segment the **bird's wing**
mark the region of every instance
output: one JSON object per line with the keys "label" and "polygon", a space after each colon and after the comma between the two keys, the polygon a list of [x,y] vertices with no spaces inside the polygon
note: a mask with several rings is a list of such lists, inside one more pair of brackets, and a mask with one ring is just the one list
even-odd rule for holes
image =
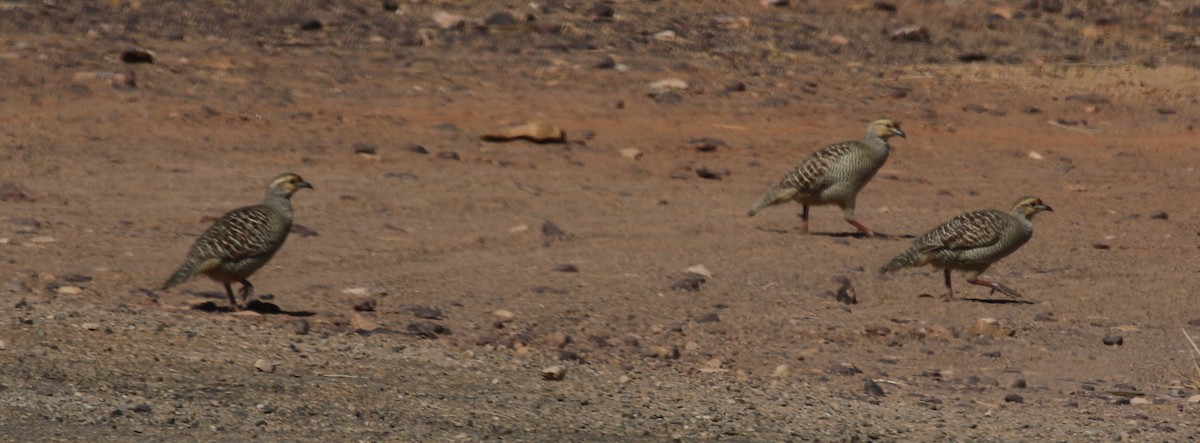
{"label": "bird's wing", "polygon": [[784,184],[805,191],[822,189],[829,185],[828,174],[832,166],[855,149],[858,142],[854,141],[848,141],[828,145],[815,152],[800,165],[785,177]]}
{"label": "bird's wing", "polygon": [[917,242],[919,251],[925,253],[941,250],[961,250],[985,247],[995,244],[1000,240],[1007,214],[993,210],[983,210],[960,215],[926,233]]}
{"label": "bird's wing", "polygon": [[272,250],[271,228],[269,208],[261,205],[240,208],[227,213],[214,223],[193,245],[193,254],[206,258],[213,258],[223,260],[237,260],[262,254]]}

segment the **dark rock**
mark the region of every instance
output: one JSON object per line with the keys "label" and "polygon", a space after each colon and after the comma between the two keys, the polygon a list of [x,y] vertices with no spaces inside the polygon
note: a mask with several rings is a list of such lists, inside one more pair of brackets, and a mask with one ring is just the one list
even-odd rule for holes
{"label": "dark rock", "polygon": [[443,315],[441,310],[435,307],[417,306],[413,306],[408,309],[416,318],[435,320],[441,320]]}
{"label": "dark rock", "polygon": [[1063,4],[1062,0],[1041,0],[1041,10],[1045,12],[1052,13],[1060,13],[1063,9]]}
{"label": "dark rock", "polygon": [[891,12],[897,12],[897,6],[893,3],[888,1],[878,0],[871,4],[873,8],[877,10]]}
{"label": "dark rock", "polygon": [[921,26],[911,25],[907,25],[893,29],[889,34],[889,38],[894,41],[905,42],[928,42],[931,38],[928,30]]}
{"label": "dark rock", "polygon": [[702,167],[696,170],[696,174],[701,178],[711,180],[720,180],[721,178],[730,174],[728,170],[724,171],[720,171],[712,170],[706,167]]}
{"label": "dark rock", "polygon": [[147,403],[140,403],[130,408],[131,412],[141,413],[143,414],[152,412],[152,407]]}
{"label": "dark rock", "polygon": [[593,65],[593,68],[600,69],[614,69],[617,64],[616,60],[610,56],[606,56]]}
{"label": "dark rock", "polygon": [[1167,220],[1168,220],[1168,214],[1164,211],[1159,211],[1150,215],[1150,219]]}
{"label": "dark rock", "polygon": [[1160,107],[1155,109],[1157,110],[1155,111],[1162,115],[1173,115],[1177,113],[1175,109]]}
{"label": "dark rock", "polygon": [[1013,388],[1023,389],[1027,387],[1027,383],[1025,379],[1016,379],[1010,386]]}
{"label": "dark rock", "polygon": [[121,61],[128,64],[149,63],[154,63],[154,55],[149,51],[142,49],[128,49],[130,50],[123,51],[120,56]]}
{"label": "dark rock", "polygon": [[683,98],[680,94],[670,91],[664,91],[662,92],[656,92],[648,94],[654,101],[660,104],[665,104],[669,105],[674,104],[678,104],[682,102]]}
{"label": "dark rock", "polygon": [[747,86],[744,82],[736,81],[725,86],[724,89],[727,92],[743,92],[747,90]]}
{"label": "dark rock", "polygon": [[847,376],[860,374],[863,372],[854,365],[849,363],[840,363],[834,365],[829,368],[827,372],[837,375]]}
{"label": "dark rock", "polygon": [[90,276],[79,274],[72,273],[61,276],[62,280],[68,283],[83,283],[92,281],[93,278]]}
{"label": "dark rock", "polygon": [[850,281],[847,277],[838,277],[837,279],[841,284],[835,295],[835,300],[844,304],[851,305],[857,304],[857,297],[856,292]]}
{"label": "dark rock", "polygon": [[580,271],[576,265],[565,263],[555,266],[553,270],[557,272],[573,273],[577,273]]}
{"label": "dark rock", "polygon": [[1106,244],[1099,243],[1095,243],[1091,246],[1096,249],[1101,250],[1107,250],[1111,249],[1111,246]]}
{"label": "dark rock", "polygon": [[547,294],[562,295],[570,293],[569,289],[557,288],[543,285],[539,285],[529,289],[530,291],[537,294]]}
{"label": "dark rock", "polygon": [[410,323],[406,329],[409,333],[421,338],[432,339],[436,339],[438,335],[450,335],[450,330],[442,325],[429,322]]}
{"label": "dark rock", "polygon": [[542,227],[542,232],[545,237],[550,237],[559,238],[565,236],[565,232],[557,225],[553,222],[549,220],[544,220]]}
{"label": "dark rock", "polygon": [[715,313],[707,313],[700,316],[695,319],[696,323],[711,323],[720,321],[719,315]]}
{"label": "dark rock", "polygon": [[461,160],[461,156],[457,152],[451,151],[444,151],[436,154],[436,157],[441,159],[456,160]]}
{"label": "dark rock", "polygon": [[613,7],[607,4],[601,3],[597,3],[584,11],[584,16],[593,21],[612,21],[616,12]]}
{"label": "dark rock", "polygon": [[[1187,322],[1188,325],[1193,326],[1200,326],[1200,319],[1192,319]],[[20,304],[19,302],[18,305]]]}
{"label": "dark rock", "polygon": [[361,312],[371,312],[375,311],[377,302],[373,299],[369,298],[365,298],[357,301],[353,304],[353,310]]}
{"label": "dark rock", "polygon": [[382,6],[385,12],[395,12],[399,9],[399,5],[396,0],[382,0]]}
{"label": "dark rock", "polygon": [[583,359],[576,353],[571,351],[563,350],[559,350],[558,355],[559,360],[566,361],[578,361],[582,362]]}
{"label": "dark rock", "polygon": [[493,14],[484,20],[485,26],[513,26],[521,22],[512,13],[501,11]]}
{"label": "dark rock", "polygon": [[415,154],[430,154],[430,150],[424,148],[426,147],[415,143],[410,143],[402,146],[400,149],[405,150],[411,152],[415,152]]}
{"label": "dark rock", "polygon": [[1123,345],[1123,337],[1118,335],[1108,335],[1103,338],[1102,341],[1105,345],[1112,346],[1119,346]]}
{"label": "dark rock", "polygon": [[22,184],[15,182],[5,182],[0,184],[0,201],[11,202],[33,202],[34,200]]}
{"label": "dark rock", "polygon": [[320,30],[324,27],[323,23],[319,20],[313,19],[308,20],[300,24],[300,29],[306,31],[315,31]]}
{"label": "dark rock", "polygon": [[1023,112],[1029,114],[1038,114],[1042,113],[1042,112],[1041,108],[1031,106],[1024,109]]}
{"label": "dark rock", "polygon": [[978,52],[969,52],[961,54],[956,57],[958,61],[965,63],[972,63],[986,61],[990,58],[987,54]]}
{"label": "dark rock", "polygon": [[728,147],[727,143],[719,139],[707,137],[702,137],[700,138],[693,138],[688,141],[687,146],[700,152],[712,152],[721,147]]}
{"label": "dark rock", "polygon": [[305,335],[309,333],[310,329],[310,325],[308,321],[304,319],[297,319],[291,322],[292,330],[296,335]]}
{"label": "dark rock", "polygon": [[1007,394],[1004,399],[1006,403],[1024,403],[1024,400],[1022,396],[1018,394]]}
{"label": "dark rock", "polygon": [[406,172],[400,172],[392,171],[394,172],[389,172],[385,174],[385,178],[408,179],[412,179],[414,180],[418,178],[415,174]]}
{"label": "dark rock", "polygon": [[867,377],[865,380],[864,389],[867,395],[874,397],[883,397],[886,395],[881,386],[877,383],[871,378]]}
{"label": "dark rock", "polygon": [[377,150],[376,146],[368,144],[362,143],[355,143],[353,146],[353,150],[355,154],[363,154],[372,155],[377,154]]}
{"label": "dark rock", "polygon": [[706,276],[699,274],[690,272],[686,272],[682,278],[671,285],[671,289],[676,290],[680,290],[690,292],[696,292],[700,290],[700,285],[706,282]]}
{"label": "dark rock", "polygon": [[1002,355],[1001,351],[990,351],[982,354],[982,356],[989,358],[1000,358]]}

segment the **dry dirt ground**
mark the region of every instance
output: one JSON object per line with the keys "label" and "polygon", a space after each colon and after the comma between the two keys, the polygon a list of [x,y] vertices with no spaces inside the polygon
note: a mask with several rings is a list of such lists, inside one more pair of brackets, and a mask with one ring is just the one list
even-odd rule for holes
{"label": "dry dirt ground", "polygon": [[[0,440],[297,441],[647,441],[721,439],[735,441],[1168,441],[1200,438],[1199,355],[1184,335],[1200,336],[1197,272],[1200,166],[1200,9],[1185,1],[798,1],[776,8],[749,1],[270,1],[116,2],[1,0],[0,5],[0,252]],[[298,172],[317,187],[294,196],[299,232],[253,280],[261,296],[251,312],[229,313],[219,284],[200,278],[171,291],[157,290],[213,216],[260,200],[266,181],[284,170]],[[1056,210],[1038,216],[1034,240],[986,274],[1024,292],[1029,303],[1012,303],[955,277],[959,300],[943,301],[940,272],[925,268],[880,277],[875,271],[919,233],[967,209],[1005,208],[1020,195],[1039,195]],[[797,205],[769,208],[751,220],[744,212],[791,167],[824,143],[859,137],[869,119],[897,118],[909,134],[859,199],[859,219],[889,238],[855,238],[835,207],[813,209],[813,236],[798,233]],[[542,120],[567,130],[567,143],[484,142],[480,135],[517,121]],[[712,273],[695,291],[671,289],[694,264]],[[463,25],[442,30],[432,17],[440,10],[467,18]],[[138,48],[153,52],[153,63],[124,63],[122,52]],[[651,95],[651,82],[682,79],[688,88]],[[913,41],[893,41],[889,34],[906,25],[921,26]],[[839,277],[850,283],[857,304],[838,301]],[[701,136],[724,142],[704,153],[688,142]],[[542,369],[565,367],[564,380],[543,380]],[[999,325],[980,334],[971,327],[985,317]]]}

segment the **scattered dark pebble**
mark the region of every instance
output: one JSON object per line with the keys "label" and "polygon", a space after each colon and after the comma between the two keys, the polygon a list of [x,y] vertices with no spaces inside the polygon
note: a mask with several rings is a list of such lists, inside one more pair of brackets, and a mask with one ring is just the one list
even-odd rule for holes
{"label": "scattered dark pebble", "polygon": [[377,150],[376,146],[364,143],[355,143],[353,146],[353,152],[356,154],[361,154],[372,155],[377,154]]}
{"label": "scattered dark pebble", "polygon": [[542,285],[541,285],[530,288],[530,291],[537,294],[545,294],[562,295],[567,294],[570,292],[568,289],[558,288]]}
{"label": "scattered dark pebble", "polygon": [[1044,322],[1051,322],[1056,321],[1052,312],[1047,312],[1043,313],[1035,314],[1034,320]]}
{"label": "scattered dark pebble", "polygon": [[1016,379],[1010,386],[1013,388],[1023,389],[1027,387],[1027,383],[1025,379]]}
{"label": "scattered dark pebble", "polygon": [[841,283],[841,285],[837,291],[834,299],[844,304],[849,305],[857,304],[857,297],[856,292],[848,277],[841,276],[834,279]]}
{"label": "scattered dark pebble", "polygon": [[747,86],[744,82],[736,81],[725,86],[724,90],[728,92],[743,92],[747,90]]}
{"label": "scattered dark pebble", "polygon": [[700,152],[712,152],[721,147],[729,147],[725,141],[719,139],[708,137],[701,137],[699,138],[693,138],[688,141],[687,146]]}
{"label": "scattered dark pebble", "polygon": [[546,237],[561,237],[565,236],[565,232],[556,224],[549,220],[545,220],[543,223],[541,230],[542,230],[542,234]]}
{"label": "scattered dark pebble", "polygon": [[574,352],[565,350],[559,350],[558,355],[558,359],[564,361],[582,361],[580,355]]}
{"label": "scattered dark pebble", "polygon": [[436,154],[436,157],[441,159],[456,160],[461,160],[461,156],[457,152],[453,151],[444,151]]}
{"label": "scattered dark pebble", "polygon": [[513,26],[521,22],[512,13],[501,11],[493,14],[484,20],[485,25],[490,26]]}
{"label": "scattered dark pebble", "polygon": [[578,267],[575,265],[567,263],[563,263],[555,266],[553,270],[557,272],[574,273],[578,273],[579,271]]}
{"label": "scattered dark pebble", "polygon": [[1155,111],[1162,115],[1173,115],[1177,113],[1175,109],[1160,107],[1155,109],[1157,110]]}
{"label": "scattered dark pebble", "polygon": [[373,299],[369,298],[364,298],[357,301],[353,304],[353,310],[361,312],[371,312],[375,311],[377,302]]}
{"label": "scattered dark pebble", "polygon": [[891,12],[897,12],[897,7],[893,2],[878,0],[880,1],[875,1],[872,5],[873,8],[877,10]]}
{"label": "scattered dark pebble", "polygon": [[987,54],[975,52],[970,52],[961,54],[956,57],[960,62],[967,63],[972,63],[985,61],[989,58]]}
{"label": "scattered dark pebble", "polygon": [[682,103],[683,98],[680,94],[670,91],[665,91],[663,92],[656,92],[648,94],[656,103],[669,105]]}
{"label": "scattered dark pebble", "polygon": [[1149,219],[1168,220],[1168,214],[1164,211],[1159,211],[1150,215]]}
{"label": "scattered dark pebble", "polygon": [[149,51],[142,49],[130,49],[122,52],[120,56],[121,61],[128,64],[149,63],[154,63],[154,55]]}
{"label": "scattered dark pebble", "polygon": [[617,64],[616,60],[610,56],[606,56],[593,65],[593,68],[598,69],[614,69]]}
{"label": "scattered dark pebble", "polygon": [[307,20],[300,24],[300,29],[306,31],[316,31],[321,29],[324,27],[323,23],[319,20],[311,19]]}
{"label": "scattered dark pebble", "polygon": [[1002,355],[1001,351],[990,351],[982,354],[983,357],[992,358],[1000,358]]}
{"label": "scattered dark pebble", "polygon": [[0,184],[0,201],[11,202],[33,202],[34,200],[27,190],[22,184],[14,182],[5,182]]}
{"label": "scattered dark pebble", "polygon": [[591,7],[584,11],[584,16],[593,21],[612,21],[615,14],[614,8],[610,5],[603,3],[595,3]]}
{"label": "scattered dark pebble", "polygon": [[419,154],[428,154],[430,151],[422,145],[413,143],[409,143],[401,147],[402,150]]}
{"label": "scattered dark pebble", "polygon": [[1102,340],[1105,345],[1112,346],[1119,346],[1123,345],[1123,337],[1118,335],[1107,335]]}
{"label": "scattered dark pebble", "polygon": [[406,329],[409,333],[422,338],[436,339],[438,335],[447,335],[451,334],[449,329],[442,325],[428,322],[420,322],[416,323],[410,323]]}
{"label": "scattered dark pebble", "polygon": [[139,404],[133,406],[129,409],[133,412],[140,413],[148,413],[152,412],[152,407],[147,403],[139,403]]}
{"label": "scattered dark pebble", "polygon": [[1091,246],[1096,249],[1101,250],[1107,250],[1111,249],[1111,245],[1099,243],[1095,243]]}
{"label": "scattered dark pebble", "polygon": [[73,274],[66,274],[61,277],[63,281],[70,283],[83,283],[92,281],[93,278],[90,276],[79,274],[71,273]]}
{"label": "scattered dark pebble", "polygon": [[697,168],[696,173],[700,178],[712,180],[719,180],[723,177],[729,175],[730,173],[728,170],[724,171],[718,171],[710,169],[706,167],[702,167],[698,169]]}
{"label": "scattered dark pebble", "polygon": [[291,322],[292,331],[297,335],[305,335],[309,333],[310,329],[310,325],[308,321],[304,319],[296,319]]}
{"label": "scattered dark pebble", "polygon": [[1041,0],[1040,6],[1042,11],[1050,13],[1060,13],[1063,9],[1063,4],[1062,0]]}
{"label": "scattered dark pebble", "polygon": [[688,292],[696,292],[700,290],[700,285],[706,282],[706,277],[700,274],[690,272],[686,272],[683,277],[671,285],[671,289],[676,290],[680,290]]}
{"label": "scattered dark pebble", "polygon": [[399,9],[399,5],[396,0],[382,0],[382,6],[385,12],[395,12]]}
{"label": "scattered dark pebble", "polygon": [[1018,394],[1009,394],[1004,397],[1004,401],[1007,403],[1024,403],[1024,400],[1022,396]]}
{"label": "scattered dark pebble", "polygon": [[861,374],[863,372],[854,365],[849,363],[838,363],[840,364],[835,364],[828,369],[828,372],[832,374],[846,376]]}
{"label": "scattered dark pebble", "polygon": [[695,321],[698,323],[711,323],[720,321],[719,315],[715,313],[706,313],[696,318]]}
{"label": "scattered dark pebble", "polygon": [[864,389],[867,395],[874,397],[883,397],[886,395],[882,387],[871,378],[867,377],[865,380]]}
{"label": "scattered dark pebble", "polygon": [[385,174],[385,178],[408,179],[416,179],[418,178],[415,174],[407,172],[402,172],[392,171],[394,172],[389,172]]}
{"label": "scattered dark pebble", "polygon": [[[1200,319],[1192,319],[1187,322],[1188,325],[1193,326],[1200,326]],[[18,307],[20,307],[21,303],[18,303]],[[22,299],[22,302],[24,302],[24,299]]]}
{"label": "scattered dark pebble", "polygon": [[419,306],[413,306],[408,309],[415,317],[423,319],[438,320],[442,319],[443,314],[441,310],[435,307]]}
{"label": "scattered dark pebble", "polygon": [[1037,107],[1029,106],[1031,107],[1026,107],[1023,111],[1024,113],[1031,114],[1038,114],[1043,113],[1041,109]]}

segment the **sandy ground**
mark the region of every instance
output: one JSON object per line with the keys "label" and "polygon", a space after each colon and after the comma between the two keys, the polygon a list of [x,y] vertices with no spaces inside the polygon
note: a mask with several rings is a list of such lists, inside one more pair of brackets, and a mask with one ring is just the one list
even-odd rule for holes
{"label": "sandy ground", "polygon": [[[138,4],[0,1],[0,252],[0,325],[0,436],[1,440],[645,441],[717,439],[736,441],[975,441],[1186,440],[1200,438],[1199,356],[1185,336],[1200,337],[1200,307],[1196,301],[1200,167],[1200,11],[1181,2],[863,2],[801,1],[773,9],[755,2],[382,2],[144,2]],[[214,215],[260,201],[266,181],[284,170],[299,173],[317,188],[294,196],[298,232],[253,280],[261,298],[251,311],[227,313],[221,285],[199,278],[169,292],[158,289]],[[876,270],[924,230],[967,210],[1007,207],[1021,195],[1038,195],[1055,210],[1037,217],[1034,240],[986,274],[1026,294],[1020,304],[954,277],[961,300],[943,301],[941,273],[926,267],[881,277]],[[859,220],[888,237],[855,237],[835,207],[814,208],[811,235],[799,234],[798,205],[772,207],[749,219],[744,212],[787,171],[824,143],[859,138],[868,122],[882,115],[900,120],[909,138],[894,140],[891,160],[859,197]],[[486,142],[480,136],[516,122],[537,120],[565,129],[566,143]],[[696,292],[671,288],[696,264],[712,273]],[[926,41],[893,41],[890,33],[906,24],[923,27]],[[468,23],[444,30],[432,18],[437,10],[464,16]],[[122,63],[123,50],[151,50],[154,63]],[[687,88],[653,95],[652,82],[681,79]],[[838,301],[839,279],[849,281],[857,304]],[[692,140],[719,138],[716,150],[698,151]],[[564,380],[544,380],[542,370],[562,365]],[[981,332],[972,327],[986,317],[999,325]]]}

